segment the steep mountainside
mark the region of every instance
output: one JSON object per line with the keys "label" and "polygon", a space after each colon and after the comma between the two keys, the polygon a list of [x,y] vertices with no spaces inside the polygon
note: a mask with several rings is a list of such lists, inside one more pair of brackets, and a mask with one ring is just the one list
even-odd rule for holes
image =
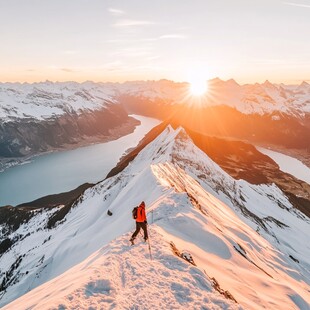
{"label": "steep mountainside", "polygon": [[[229,309],[307,309],[309,304],[310,266],[310,248],[307,242],[310,220],[292,206],[289,200],[275,184],[253,185],[244,180],[236,180],[225,172],[195,145],[183,128],[174,129],[168,126],[162,133],[141,149],[137,155],[120,172],[89,188],[74,202],[66,216],[54,221],[63,206],[48,209],[38,208],[28,212],[28,216],[19,221],[1,224],[2,235],[0,268],[1,272],[1,305],[12,302],[3,309],[47,309],[52,307],[57,309],[96,308],[140,308],[165,309],[169,308],[188,309],[200,308]],[[152,249],[153,261],[149,258],[148,245],[139,243],[131,248],[127,243],[134,226],[130,210],[142,200],[146,201]],[[109,209],[113,216],[106,214]]]}
{"label": "steep mountainside", "polygon": [[108,86],[105,86],[104,90],[99,87],[96,83],[88,82],[80,84],[75,82],[57,83],[52,82],[46,82],[30,84],[8,83],[0,83],[0,118],[3,122],[18,119],[27,119],[44,120],[52,117],[59,116],[69,113],[76,114],[80,114],[86,111],[100,110],[110,103],[114,102],[113,97],[113,92],[108,90]]}
{"label": "steep mountainside", "polygon": [[[310,184],[298,179],[291,175],[280,170],[278,165],[269,157],[263,154],[250,144],[238,141],[223,139],[204,135],[186,128],[187,133],[195,144],[198,147],[204,152],[225,171],[231,176],[236,179],[242,179],[252,184],[276,184],[288,197],[293,206],[301,211],[310,218]],[[114,176],[125,168],[138,154],[144,147],[155,139],[159,134],[163,132],[168,125],[172,125],[175,128],[179,127],[180,123],[171,120],[162,123],[151,130],[133,151],[130,152],[121,159],[116,167],[111,170],[107,177]]]}
{"label": "steep mountainside", "polygon": [[196,104],[199,100],[199,105],[216,106],[224,105],[235,109],[243,114],[271,115],[274,120],[279,120],[284,115],[299,118],[305,118],[310,112],[310,85],[304,81],[301,85],[290,86],[282,84],[280,85],[273,84],[268,81],[262,84],[257,83],[251,84],[240,85],[233,80],[224,81],[217,78],[208,81],[208,92],[201,98],[195,98],[190,93],[188,83],[174,83],[168,80],[140,82],[128,82],[117,86],[118,93],[126,98],[139,99],[135,104],[134,99],[129,106],[133,109],[147,112],[147,108],[153,108],[150,106],[146,107],[141,104],[141,101],[152,102],[159,105],[190,104]]}
{"label": "steep mountainside", "polygon": [[[233,80],[223,81],[219,79],[209,80],[209,90],[202,98],[193,97],[189,91],[189,85],[185,83],[174,84],[168,81],[131,83],[130,87],[126,82],[121,89],[121,94],[117,99],[131,112],[151,116],[155,116],[162,119],[171,118],[186,127],[204,134],[243,139],[256,143],[273,144],[290,148],[302,149],[305,157],[310,148],[310,85],[305,82],[300,85],[292,86],[271,84],[268,80],[264,84],[240,85]],[[167,91],[171,87],[175,92]]]}
{"label": "steep mountainside", "polygon": [[55,149],[63,148],[73,144],[106,141],[117,138],[132,131],[139,122],[128,116],[124,108],[110,96],[106,86],[104,91],[92,82],[82,84],[74,83],[53,83],[47,82],[34,84],[0,84],[0,159],[16,157],[27,156]]}

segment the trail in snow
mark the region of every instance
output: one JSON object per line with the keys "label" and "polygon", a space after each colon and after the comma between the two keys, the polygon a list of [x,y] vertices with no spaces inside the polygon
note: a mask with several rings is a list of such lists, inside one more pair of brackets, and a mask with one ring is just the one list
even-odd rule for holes
{"label": "trail in snow", "polygon": [[150,261],[147,244],[142,241],[131,247],[128,241],[130,234],[121,237],[102,248],[87,259],[58,277],[44,284],[18,300],[3,308],[3,310],[16,309],[73,309],[168,309],[219,309],[242,309],[239,305],[226,299],[214,290],[207,275],[200,269],[174,255],[168,243],[154,228],[150,232],[154,259]]}

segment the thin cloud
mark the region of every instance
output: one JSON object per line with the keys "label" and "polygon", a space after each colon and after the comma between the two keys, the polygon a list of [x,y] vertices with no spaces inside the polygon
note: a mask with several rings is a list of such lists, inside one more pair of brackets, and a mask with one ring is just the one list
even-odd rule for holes
{"label": "thin cloud", "polygon": [[78,53],[78,51],[76,50],[67,50],[63,51],[63,54],[70,55],[74,55]]}
{"label": "thin cloud", "polygon": [[151,42],[168,39],[186,39],[187,37],[188,36],[177,34],[168,34],[166,35],[162,35],[158,37],[143,38],[135,39],[130,39],[126,38],[120,39],[111,39],[105,41],[108,43],[124,43],[143,42]]}
{"label": "thin cloud", "polygon": [[293,6],[305,8],[310,8],[310,5],[297,3],[287,2],[285,2],[283,3],[291,6]]}
{"label": "thin cloud", "polygon": [[185,39],[186,37],[185,35],[179,34],[165,34],[167,35],[163,35],[158,38],[160,39]]}
{"label": "thin cloud", "polygon": [[60,70],[68,73],[76,72],[77,71],[69,68],[60,68]]}
{"label": "thin cloud", "polygon": [[120,16],[125,14],[125,11],[118,9],[113,8],[109,8],[108,11],[109,13],[115,16]]}
{"label": "thin cloud", "polygon": [[99,67],[101,69],[103,69],[109,71],[121,71],[122,63],[123,62],[117,61],[112,61],[114,62],[110,62],[106,63]]}
{"label": "thin cloud", "polygon": [[123,19],[125,20],[121,20],[114,24],[112,25],[115,27],[125,27],[140,26],[153,25],[154,23],[150,21],[143,20],[139,20]]}
{"label": "thin cloud", "polygon": [[158,38],[149,38],[133,39],[129,39],[123,38],[125,39],[112,39],[105,41],[108,43],[131,43],[140,42],[138,43],[144,42],[148,42],[157,41],[160,39]]}
{"label": "thin cloud", "polygon": [[267,65],[282,65],[287,63],[288,61],[289,60],[277,59],[269,59],[265,58],[267,59],[253,59],[248,61],[254,64]]}
{"label": "thin cloud", "polygon": [[160,56],[151,56],[146,58],[148,59],[146,60],[151,61],[161,58]]}
{"label": "thin cloud", "polygon": [[116,57],[121,61],[125,58],[126,59],[130,58],[145,57],[150,57],[155,55],[152,52],[152,48],[149,46],[145,46],[137,46],[133,47],[123,48],[116,50],[109,54],[111,55],[109,56]]}

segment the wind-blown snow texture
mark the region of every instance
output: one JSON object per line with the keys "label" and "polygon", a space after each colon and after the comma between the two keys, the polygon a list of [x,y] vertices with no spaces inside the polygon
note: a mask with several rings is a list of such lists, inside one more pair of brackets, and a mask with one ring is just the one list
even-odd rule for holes
{"label": "wind-blown snow texture", "polygon": [[[9,303],[4,309],[97,309],[264,309],[308,309],[310,301],[309,289],[310,281],[310,247],[307,239],[310,229],[310,220],[294,209],[278,187],[274,185],[251,185],[243,180],[235,181],[199,149],[195,146],[182,128],[175,130],[169,127],[138,155],[125,170],[87,190],[61,224],[50,230],[45,228],[48,217],[54,211],[40,212],[28,223],[21,226],[15,235],[23,236],[8,252],[4,253],[0,262],[0,271],[12,270],[11,282],[1,300],[2,305]],[[135,224],[131,217],[131,208],[143,200],[146,201],[152,249],[153,261],[149,259],[148,246],[141,241],[131,248],[128,241]],[[170,245],[171,240],[181,253],[191,254],[196,266],[174,255]],[[214,278],[223,291],[228,290],[237,302],[226,298],[217,291]],[[113,212],[113,216],[107,216],[107,209]]]}
{"label": "wind-blown snow texture", "polygon": [[218,91],[214,99],[214,103],[221,103],[235,108],[245,114],[251,114],[256,113],[261,115],[266,114],[274,114],[273,118],[275,121],[282,117],[281,113],[296,117],[303,117],[310,112],[310,85],[305,82],[299,85],[292,86],[283,84],[277,85],[267,81],[261,84],[257,83],[253,84],[240,85],[233,80],[230,80],[225,82],[218,79],[211,80],[211,87]]}
{"label": "wind-blown snow texture", "polygon": [[[162,79],[161,81],[147,81],[127,82],[122,84],[116,83],[102,83],[86,82],[81,84],[73,82],[56,83],[46,82],[30,84],[10,83],[0,83],[0,119],[4,121],[25,118],[32,118],[40,120],[62,115],[67,112],[78,112],[89,110],[93,111],[101,109],[108,102],[118,102],[119,96],[128,96],[145,99],[152,101],[159,100],[166,103],[175,104],[185,103],[188,92],[188,83],[176,83]],[[210,93],[208,100],[208,105],[226,105],[232,107],[245,114],[273,114],[274,120],[278,119],[282,113],[295,117],[303,117],[310,112],[310,85],[305,82],[297,86],[279,85],[273,84],[268,81],[262,84],[252,84],[240,85],[233,80],[223,81],[217,78],[209,81]]]}
{"label": "wind-blown snow texture", "polygon": [[52,117],[74,112],[79,114],[83,111],[90,111],[99,110],[105,107],[107,103],[113,102],[112,93],[109,89],[108,84],[105,88],[104,91],[94,83],[88,82],[81,84],[73,82],[59,83],[43,82],[41,83],[28,84],[10,83],[0,83],[0,120],[5,121],[15,119],[31,118],[41,120],[47,119]]}

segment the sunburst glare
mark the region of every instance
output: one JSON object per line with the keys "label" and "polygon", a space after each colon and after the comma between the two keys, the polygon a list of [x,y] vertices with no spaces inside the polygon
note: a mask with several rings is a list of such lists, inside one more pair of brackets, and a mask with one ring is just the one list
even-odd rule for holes
{"label": "sunburst glare", "polygon": [[200,96],[204,95],[207,91],[208,89],[207,82],[205,80],[198,78],[197,79],[190,81],[190,91],[192,95],[196,96]]}

